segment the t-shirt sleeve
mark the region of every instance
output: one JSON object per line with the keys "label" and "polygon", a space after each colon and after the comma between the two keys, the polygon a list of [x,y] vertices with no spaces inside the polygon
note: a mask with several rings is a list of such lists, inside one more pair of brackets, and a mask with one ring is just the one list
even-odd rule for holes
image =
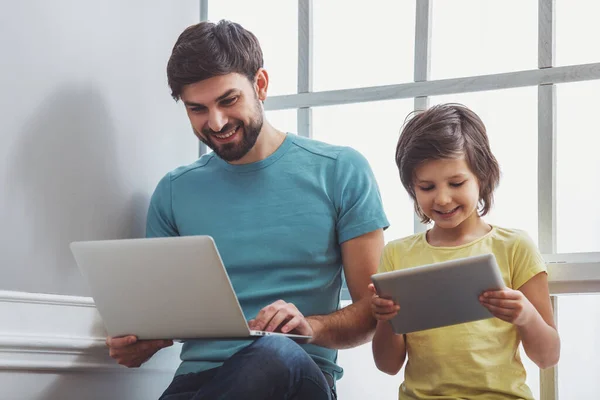
{"label": "t-shirt sleeve", "polygon": [[374,175],[368,162],[358,151],[350,148],[344,148],[338,156],[335,169],[334,200],[338,217],[336,225],[339,244],[351,239],[381,228],[387,228],[389,223],[384,212],[380,193]]}
{"label": "t-shirt sleeve", "polygon": [[174,219],[172,211],[171,180],[171,174],[169,173],[159,182],[151,198],[146,223],[146,237],[150,238],[155,237],[179,236]]}
{"label": "t-shirt sleeve", "polygon": [[514,246],[513,259],[513,264],[512,285],[513,289],[518,289],[533,277],[541,272],[547,272],[546,265],[539,251],[531,238],[526,233],[521,231]]}

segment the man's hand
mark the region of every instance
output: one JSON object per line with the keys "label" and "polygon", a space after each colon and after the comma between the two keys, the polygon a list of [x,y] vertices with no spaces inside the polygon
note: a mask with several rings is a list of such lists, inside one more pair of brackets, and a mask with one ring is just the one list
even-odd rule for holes
{"label": "man's hand", "polygon": [[265,307],[258,313],[256,317],[248,322],[250,329],[255,330],[261,330],[271,332],[278,331],[284,333],[292,333],[302,335],[313,336],[313,331],[312,327],[306,319],[293,303],[286,303],[284,300],[279,300]]}
{"label": "man's hand", "polygon": [[121,365],[131,368],[138,368],[155,354],[160,349],[173,345],[173,340],[138,340],[136,336],[125,336],[123,337],[107,337],[106,344],[109,349],[109,355]]}
{"label": "man's hand", "polygon": [[379,321],[387,321],[391,319],[396,316],[400,308],[401,307],[392,300],[384,298],[377,295],[376,290],[372,283],[367,286],[372,293],[371,302],[371,313],[374,318]]}
{"label": "man's hand", "polygon": [[484,292],[479,298],[481,304],[485,307],[496,317],[520,327],[527,325],[529,321],[533,321],[538,313],[533,305],[521,291],[507,288],[500,290]]}

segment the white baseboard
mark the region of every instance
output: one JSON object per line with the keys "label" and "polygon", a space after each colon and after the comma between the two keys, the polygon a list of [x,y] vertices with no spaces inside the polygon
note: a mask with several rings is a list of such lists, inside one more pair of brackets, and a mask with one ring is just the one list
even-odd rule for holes
{"label": "white baseboard", "polygon": [[178,363],[179,346],[174,346],[158,353],[154,359],[138,369],[128,369],[119,365],[109,357],[105,342],[106,335],[99,315],[91,298],[83,297],[8,291],[0,291],[0,367],[0,371],[84,371],[163,372],[172,374]]}

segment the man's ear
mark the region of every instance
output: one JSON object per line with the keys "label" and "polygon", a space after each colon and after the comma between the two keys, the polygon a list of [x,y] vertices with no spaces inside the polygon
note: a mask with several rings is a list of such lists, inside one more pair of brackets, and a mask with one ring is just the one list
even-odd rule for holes
{"label": "man's ear", "polygon": [[269,81],[269,77],[267,72],[264,68],[260,68],[257,72],[255,78],[254,87],[257,94],[258,99],[262,102],[266,101],[268,88]]}

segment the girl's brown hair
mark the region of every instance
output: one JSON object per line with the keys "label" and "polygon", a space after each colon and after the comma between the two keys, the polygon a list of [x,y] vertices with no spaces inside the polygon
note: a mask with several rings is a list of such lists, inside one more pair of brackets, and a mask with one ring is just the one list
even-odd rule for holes
{"label": "girl's brown hair", "polygon": [[480,216],[486,215],[492,207],[493,201],[493,193],[499,183],[500,175],[499,165],[490,148],[485,126],[477,114],[461,104],[442,104],[414,114],[405,123],[396,148],[396,163],[399,170],[401,182],[413,200],[416,213],[420,216],[422,223],[427,223],[431,220],[424,214],[418,205],[414,188],[415,169],[425,161],[465,156],[467,164],[478,180],[480,190],[478,211]]}

